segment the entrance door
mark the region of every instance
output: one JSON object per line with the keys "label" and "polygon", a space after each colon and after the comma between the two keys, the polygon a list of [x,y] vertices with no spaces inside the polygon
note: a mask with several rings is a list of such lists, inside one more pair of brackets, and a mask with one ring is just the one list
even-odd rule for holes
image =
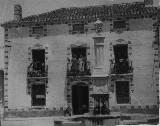
{"label": "entrance door", "polygon": [[72,102],[73,114],[75,114],[75,115],[87,113],[89,109],[89,91],[88,86],[84,85],[75,85],[73,86],[72,87]]}
{"label": "entrance door", "polygon": [[44,106],[46,101],[46,98],[45,93],[46,95],[45,90],[45,85],[43,84],[41,85],[32,85],[32,106]]}

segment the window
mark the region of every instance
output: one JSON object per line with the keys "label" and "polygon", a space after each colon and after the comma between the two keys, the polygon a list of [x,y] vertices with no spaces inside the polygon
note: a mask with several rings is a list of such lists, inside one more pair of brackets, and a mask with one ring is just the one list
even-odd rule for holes
{"label": "window", "polygon": [[117,104],[126,104],[130,103],[129,87],[129,81],[117,81],[116,84],[116,94]]}
{"label": "window", "polygon": [[33,49],[32,52],[33,68],[35,70],[39,70],[44,72],[45,66],[45,50],[43,49]]}
{"label": "window", "polygon": [[43,49],[33,49],[32,52],[32,61],[28,67],[27,74],[28,72],[28,77],[46,77],[47,75],[47,71],[45,70],[47,70],[45,66],[45,50]]}
{"label": "window", "polygon": [[32,27],[32,34],[37,35],[43,35],[43,27],[41,26],[34,26],[36,27]]}
{"label": "window", "polygon": [[72,28],[72,32],[75,32],[84,33],[84,24],[73,24]]}
{"label": "window", "polygon": [[114,29],[117,29],[126,28],[126,22],[123,20],[116,20],[118,21],[114,21],[113,24]]}
{"label": "window", "polygon": [[76,57],[78,60],[81,56],[85,58],[86,58],[86,47],[76,47],[71,49],[72,53],[72,57]]}
{"label": "window", "polygon": [[71,49],[72,55],[72,59],[68,59],[67,62],[67,71],[68,71],[67,75],[72,76],[79,75],[83,76],[81,75],[90,75],[90,64],[88,60],[87,62],[87,55],[86,57],[87,48],[85,47],[74,47]]}
{"label": "window", "polygon": [[113,69],[114,73],[120,74],[123,73],[128,73],[129,72],[129,68],[128,55],[128,45],[126,44],[120,44],[116,45],[113,47],[114,51],[115,61],[114,68]]}
{"label": "window", "polygon": [[115,60],[116,59],[127,59],[128,57],[128,45],[126,44],[118,44],[113,47],[114,49]]}

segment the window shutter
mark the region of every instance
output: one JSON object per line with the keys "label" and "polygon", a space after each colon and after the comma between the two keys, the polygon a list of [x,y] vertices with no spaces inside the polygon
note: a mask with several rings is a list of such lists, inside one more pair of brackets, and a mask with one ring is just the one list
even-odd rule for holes
{"label": "window shutter", "polygon": [[132,66],[132,62],[131,64],[132,60],[131,61],[132,57],[131,59],[132,53],[132,45],[130,41],[128,41],[128,55],[129,65]]}
{"label": "window shutter", "polygon": [[91,54],[90,50],[91,52],[90,47],[91,46],[87,45],[87,50],[86,51],[87,55],[87,59],[89,62],[91,58]]}
{"label": "window shutter", "polygon": [[48,47],[46,45],[45,50],[45,61],[47,64],[48,58]]}
{"label": "window shutter", "polygon": [[110,60],[114,60],[115,56],[114,58],[114,54],[113,43],[110,43],[109,49],[110,51]]}
{"label": "window shutter", "polygon": [[68,47],[67,50],[67,59],[68,57],[71,61],[72,58],[71,47]]}
{"label": "window shutter", "polygon": [[32,50],[30,46],[28,49],[28,59],[29,65],[32,61],[32,51],[31,53]]}

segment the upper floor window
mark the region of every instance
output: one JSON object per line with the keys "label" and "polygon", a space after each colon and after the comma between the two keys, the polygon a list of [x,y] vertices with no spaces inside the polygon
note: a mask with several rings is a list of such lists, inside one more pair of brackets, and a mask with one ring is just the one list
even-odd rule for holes
{"label": "upper floor window", "polygon": [[45,50],[43,49],[33,49],[32,52],[32,59],[33,63],[32,61],[33,65],[33,69],[35,70],[38,70],[43,72],[45,68]]}
{"label": "upper floor window", "polygon": [[47,68],[45,66],[45,49],[32,49],[32,61],[28,67],[28,77],[44,77],[46,76]]}
{"label": "upper floor window", "polygon": [[68,60],[67,63],[67,75],[69,76],[82,75],[80,76],[84,75],[88,75],[90,74],[89,61],[87,61],[87,53],[86,55],[87,51],[87,48],[85,47],[74,47],[71,49],[72,57],[71,59],[66,59]]}
{"label": "upper floor window", "polygon": [[36,27],[32,27],[32,34],[37,35],[43,35],[43,26],[34,26]]}
{"label": "upper floor window", "polygon": [[126,44],[118,44],[120,45],[115,45],[114,48],[115,61],[114,68],[114,72],[119,74],[122,73],[128,73],[129,69],[128,54],[128,45]]}
{"label": "upper floor window", "polygon": [[76,32],[80,33],[84,33],[84,24],[73,24],[72,27],[72,33],[76,33],[74,32],[78,33]]}
{"label": "upper floor window", "polygon": [[113,28],[116,29],[126,28],[126,22],[123,20],[117,20],[113,22]]}

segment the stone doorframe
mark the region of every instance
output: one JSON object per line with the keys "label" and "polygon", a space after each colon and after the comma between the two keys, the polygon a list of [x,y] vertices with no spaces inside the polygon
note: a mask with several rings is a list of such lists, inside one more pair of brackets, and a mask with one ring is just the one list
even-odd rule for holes
{"label": "stone doorframe", "polygon": [[[84,85],[88,86],[89,90],[89,113],[93,108],[93,99],[90,95],[92,92],[93,88],[92,83],[89,77],[87,80],[80,79],[80,80],[72,80],[73,78],[71,79],[67,79],[66,90],[66,97],[67,105],[71,107],[72,109],[72,87],[73,85],[77,85],[78,83],[82,83]],[[76,79],[76,77],[74,78],[75,79]]]}

